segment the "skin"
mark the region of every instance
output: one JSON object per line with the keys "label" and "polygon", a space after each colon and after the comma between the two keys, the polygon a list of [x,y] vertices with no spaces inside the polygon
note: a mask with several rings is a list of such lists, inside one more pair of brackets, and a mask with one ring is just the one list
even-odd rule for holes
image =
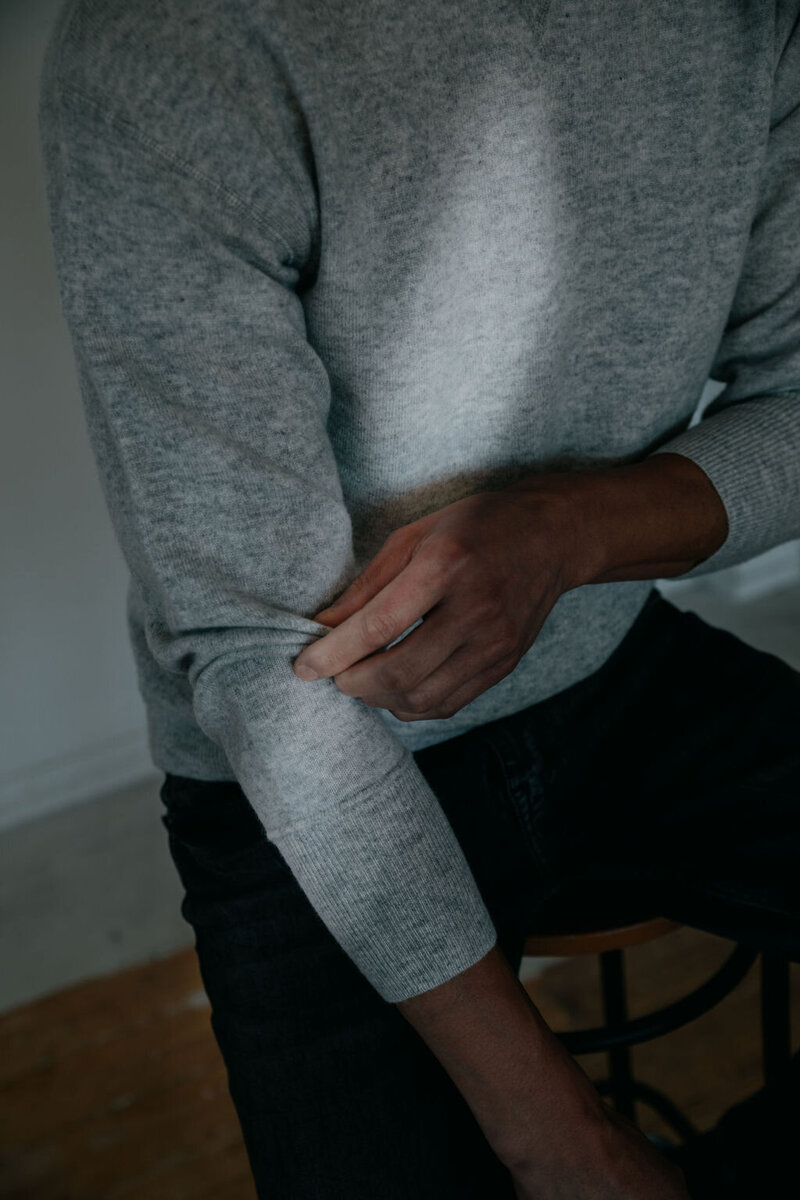
{"label": "skin", "polygon": [[[293,664],[296,675],[311,668],[319,679],[332,678],[340,691],[372,707],[385,708],[403,721],[448,718],[511,672],[531,646],[560,595],[584,583],[663,577],[683,573],[721,545],[727,533],[727,517],[720,498],[707,476],[695,463],[679,454],[663,454],[626,467],[528,477],[506,489],[474,494],[394,531],[371,561],[332,606],[313,618],[333,630],[304,649]],[[383,649],[422,617],[424,622],[392,649]]]}
{"label": "skin", "polygon": [[[346,693],[405,721],[448,718],[511,672],[534,641],[560,594],[587,584],[680,575],[715,552],[728,536],[727,514],[721,498],[701,467],[682,455],[667,452],[621,467],[528,476],[506,489],[469,496],[395,531],[335,604],[315,616],[332,630],[303,650],[294,663],[295,673],[307,666]],[[628,1121],[606,1105],[582,1070],[549,1029],[496,945],[482,960],[447,982],[397,1005],[437,1057],[470,1106],[491,1147],[512,1174],[519,1200],[688,1200],[682,1174]],[[395,647],[384,649],[420,618],[424,621]]]}

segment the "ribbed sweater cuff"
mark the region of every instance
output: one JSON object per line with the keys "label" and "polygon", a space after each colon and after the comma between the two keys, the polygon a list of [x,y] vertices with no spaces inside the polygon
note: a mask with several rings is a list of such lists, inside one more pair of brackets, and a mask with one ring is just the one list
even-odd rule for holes
{"label": "ribbed sweater cuff", "polygon": [[706,418],[662,444],[653,454],[677,452],[697,463],[710,479],[722,499],[728,516],[729,530],[726,540],[712,555],[678,578],[688,579],[739,564],[777,545],[800,535],[800,421],[798,417],[800,393],[792,391],[738,404]]}
{"label": "ribbed sweater cuff", "polygon": [[[404,760],[374,792],[364,792],[276,835],[276,844],[310,901],[333,936],[385,1000],[395,1002],[412,997],[445,982],[480,960],[497,943],[496,929],[441,805],[413,761]],[[345,844],[349,848],[346,859],[340,851]],[[339,849],[337,854],[329,853],[332,843]]]}

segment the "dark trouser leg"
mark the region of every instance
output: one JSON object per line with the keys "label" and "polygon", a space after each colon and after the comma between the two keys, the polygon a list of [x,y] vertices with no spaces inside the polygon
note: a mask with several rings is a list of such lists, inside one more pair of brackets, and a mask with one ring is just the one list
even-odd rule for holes
{"label": "dark trouser leg", "polygon": [[[647,895],[662,915],[800,962],[800,675],[780,659],[759,651],[657,596],[615,653],[590,679],[503,722],[500,736],[517,748],[517,774],[527,765],[538,786],[531,795],[518,794],[517,802],[546,876],[560,882],[549,912],[572,895],[618,895],[621,913]],[[761,1196],[777,1195],[781,1169],[794,1168],[794,1141],[800,1134],[800,1061],[797,1057],[781,1081],[732,1113],[721,1126],[730,1131],[727,1146],[740,1164],[740,1178],[758,1178]]]}
{"label": "dark trouser leg", "polygon": [[[181,911],[194,929],[200,969],[212,1010],[211,1025],[227,1068],[230,1092],[239,1118],[258,1194],[267,1200],[376,1200],[514,1200],[510,1175],[493,1154],[469,1108],[440,1064],[396,1007],[381,998],[338,945],[309,904],[274,845],[265,839],[260,825],[238,784],[201,782],[168,775],[162,791],[171,852],[186,891]],[[496,763],[480,740],[467,735],[421,753],[418,760],[453,824],[498,929],[500,946],[518,970],[525,927],[517,888],[537,886],[507,810]]]}

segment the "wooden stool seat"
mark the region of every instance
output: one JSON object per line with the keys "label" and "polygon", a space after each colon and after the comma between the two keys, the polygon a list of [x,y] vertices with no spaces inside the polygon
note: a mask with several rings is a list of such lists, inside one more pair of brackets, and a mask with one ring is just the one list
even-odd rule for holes
{"label": "wooden stool seat", "polygon": [[568,956],[595,953],[624,948],[650,941],[682,927],[682,923],[663,917],[656,916],[609,928],[601,925],[597,928],[587,928],[580,931],[564,932],[556,931],[531,934],[526,938],[523,953],[528,956]]}
{"label": "wooden stool seat", "polygon": [[[540,911],[524,942],[523,955],[535,957],[597,954],[600,968],[604,1024],[595,1028],[556,1033],[569,1053],[578,1054],[606,1051],[610,1074],[594,1083],[601,1095],[610,1094],[618,1111],[635,1121],[635,1101],[640,1101],[655,1109],[685,1143],[691,1140],[700,1132],[664,1093],[633,1077],[630,1046],[664,1035],[707,1012],[736,987],[759,956],[758,950],[734,942],[731,954],[711,977],[690,993],[653,1012],[634,1018],[628,1017],[625,978],[624,950],[683,928],[682,922],[653,913],[646,897],[593,884],[552,899],[548,911]],[[777,1076],[791,1056],[789,963],[783,956],[761,953],[761,995],[764,1078],[767,1083]]]}

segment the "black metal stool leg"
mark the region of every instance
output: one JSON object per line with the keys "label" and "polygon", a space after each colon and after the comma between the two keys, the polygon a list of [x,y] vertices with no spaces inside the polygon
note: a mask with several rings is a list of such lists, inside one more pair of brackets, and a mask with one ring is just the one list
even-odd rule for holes
{"label": "black metal stool leg", "polygon": [[[604,1018],[607,1025],[618,1026],[627,1020],[627,1010],[623,950],[617,949],[602,952],[600,956]],[[630,1046],[623,1044],[610,1047],[608,1052],[610,1091],[616,1108],[623,1115],[635,1121],[635,1092],[632,1076]]]}
{"label": "black metal stool leg", "polygon": [[790,973],[788,959],[768,953],[761,953],[761,1012],[763,1071],[765,1084],[770,1084],[791,1057],[791,1028]]}

